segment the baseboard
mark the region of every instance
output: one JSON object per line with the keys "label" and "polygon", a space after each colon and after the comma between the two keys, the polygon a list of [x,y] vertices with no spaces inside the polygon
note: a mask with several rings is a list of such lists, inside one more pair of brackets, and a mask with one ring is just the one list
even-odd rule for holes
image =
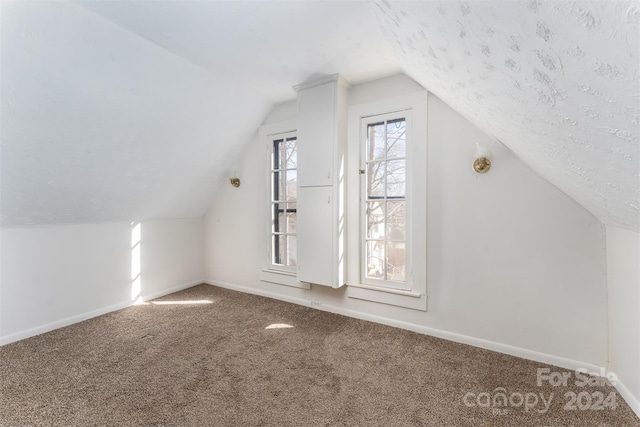
{"label": "baseboard", "polygon": [[[592,364],[513,346],[470,336],[401,321],[358,311],[323,304],[322,306],[313,308],[337,314],[400,328],[427,335],[502,353],[529,360],[559,367],[575,371],[579,368],[585,369],[589,372],[599,373],[605,371],[602,367]],[[225,282],[207,279],[204,283],[211,285],[247,293],[254,294],[305,306],[311,306],[310,301],[302,298],[292,297],[276,293]]]}
{"label": "baseboard", "polygon": [[132,301],[127,301],[94,310],[77,315],[69,317],[22,331],[5,336],[0,337],[0,345],[4,345],[45,333],[93,318],[95,317],[126,308],[132,305]]}
{"label": "baseboard", "polygon": [[[5,336],[0,337],[0,346],[8,344],[48,332],[112,312],[120,310],[134,305],[134,301],[125,301],[73,316],[15,333]],[[146,301],[161,297],[203,283],[202,279],[173,287],[165,290],[142,296],[142,300]]]}
{"label": "baseboard", "polygon": [[[370,314],[323,304],[322,306],[312,308],[359,319],[370,321],[452,341],[502,353],[525,359],[574,371],[580,368],[596,374],[607,372],[605,368],[592,364],[548,354],[500,343],[446,331],[405,322]],[[305,306],[311,307],[311,301],[301,298],[288,296],[259,289],[209,279],[202,282],[210,285],[266,297]],[[640,417],[640,400],[630,392],[618,378],[615,388],[633,411]]]}
{"label": "baseboard", "polygon": [[206,283],[202,280],[197,280],[186,283],[167,289],[157,292],[143,296],[142,297],[142,301],[147,301],[151,300],[183,290],[201,284]]}
{"label": "baseboard", "polygon": [[640,418],[640,400],[638,396],[633,395],[631,391],[627,388],[616,374],[617,380],[615,387],[616,389],[626,402],[630,408],[634,411],[636,415]]}

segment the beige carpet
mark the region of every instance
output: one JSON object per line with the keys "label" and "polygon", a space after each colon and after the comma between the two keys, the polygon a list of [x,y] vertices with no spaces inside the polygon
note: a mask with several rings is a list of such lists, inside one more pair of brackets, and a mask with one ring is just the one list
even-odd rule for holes
{"label": "beige carpet", "polygon": [[[566,386],[536,385],[537,369],[545,365],[435,338],[282,302],[203,285],[156,300],[163,303],[132,307],[0,348],[1,395],[0,400],[0,426],[475,426],[640,426],[640,422],[610,385],[577,387],[573,376]],[[570,411],[563,406],[571,405],[571,394],[585,392]],[[511,401],[502,403],[500,386]],[[540,395],[547,401],[554,395],[547,412]],[[547,366],[551,373],[566,370]]]}

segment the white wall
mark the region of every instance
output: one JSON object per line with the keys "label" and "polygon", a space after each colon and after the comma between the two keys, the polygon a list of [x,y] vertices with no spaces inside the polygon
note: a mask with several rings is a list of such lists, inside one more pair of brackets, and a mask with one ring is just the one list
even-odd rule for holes
{"label": "white wall", "polygon": [[[241,162],[242,186],[236,189],[228,185],[222,187],[205,217],[205,272],[208,282],[310,305],[311,301],[325,309],[404,327],[563,366],[573,367],[581,364],[603,366],[607,363],[607,325],[605,233],[601,223],[571,199],[529,169],[501,144],[495,143],[492,149],[493,169],[485,175],[478,175],[471,170],[477,143],[489,138],[434,96],[429,96],[428,171],[428,240],[427,271],[428,312],[424,312],[348,298],[344,288],[336,290],[315,286],[308,290],[260,282],[259,271],[267,254],[266,225],[267,208],[264,204],[266,154],[256,138],[247,150]],[[367,102],[396,93],[406,93],[422,89],[402,76],[352,87],[349,103]],[[273,113],[283,120],[292,117],[293,110],[286,105]]]}
{"label": "white wall", "polygon": [[622,386],[617,388],[640,417],[640,264],[640,233],[614,227],[606,227],[609,317],[609,369],[616,374]]}
{"label": "white wall", "polygon": [[154,296],[183,285],[201,283],[203,278],[203,218],[142,222],[142,249],[141,260],[142,296]]}
{"label": "white wall", "polygon": [[[130,305],[135,301],[132,291],[132,224],[125,222],[114,223],[17,228],[3,228],[0,233],[0,343],[3,344],[44,332]],[[193,219],[141,222],[140,259],[141,294],[143,298],[165,294],[189,285],[201,283],[203,267],[202,218]]]}

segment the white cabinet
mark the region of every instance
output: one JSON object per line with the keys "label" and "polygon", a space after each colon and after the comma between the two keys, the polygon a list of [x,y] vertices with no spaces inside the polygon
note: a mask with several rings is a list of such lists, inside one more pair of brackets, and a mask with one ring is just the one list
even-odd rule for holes
{"label": "white cabinet", "polygon": [[348,85],[338,74],[323,79],[305,83],[295,88],[298,93],[298,107],[297,126],[298,146],[297,150],[298,172],[297,254],[297,274],[300,281],[315,284],[339,287],[345,283],[344,272],[345,259],[344,254],[344,200],[346,184],[343,174],[346,163],[346,143],[347,95]]}
{"label": "white cabinet", "polygon": [[333,221],[334,202],[333,197],[333,188],[329,186],[299,187],[298,197],[297,252],[297,276],[299,281],[317,284],[331,285],[335,283],[334,277],[337,270],[334,245],[336,241],[332,232],[334,226]]}
{"label": "white cabinet", "polygon": [[335,129],[335,84],[325,84],[299,91],[298,96],[298,141],[304,141],[298,153],[298,183],[299,187],[316,186],[328,186],[332,185],[331,175],[333,170]]}
{"label": "white cabinet", "polygon": [[344,162],[346,139],[347,94],[348,84],[338,75],[334,75],[327,78],[306,83],[295,87],[298,94],[297,100],[298,142],[298,183],[299,187],[316,186],[333,186],[337,183],[336,176]]}

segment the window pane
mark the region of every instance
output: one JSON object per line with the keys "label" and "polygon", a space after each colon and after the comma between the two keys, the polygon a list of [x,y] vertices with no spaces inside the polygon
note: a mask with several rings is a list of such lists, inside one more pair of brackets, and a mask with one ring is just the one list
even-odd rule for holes
{"label": "window pane", "polygon": [[387,267],[387,279],[394,281],[405,281],[405,268],[406,264],[405,257],[405,242],[387,242],[387,251],[386,255]]}
{"label": "window pane", "polygon": [[387,161],[387,180],[386,191],[387,197],[405,197],[405,181],[406,179],[405,160]]}
{"label": "window pane", "polygon": [[271,235],[272,252],[271,250],[272,264],[284,267],[291,267],[296,265],[295,253],[296,249],[295,234],[297,230],[297,216],[296,212],[297,206],[297,138],[290,133],[289,136],[273,140],[271,183],[271,214],[272,220]]}
{"label": "window pane", "polygon": [[281,235],[273,235],[272,243],[273,245],[272,250],[273,256],[273,260],[272,260],[274,264],[282,265],[284,260],[285,250],[285,236]]}
{"label": "window pane", "polygon": [[281,162],[281,152],[283,140],[281,139],[273,141],[273,150],[272,165],[272,169],[276,170],[281,168],[282,163]]}
{"label": "window pane", "polygon": [[375,202],[367,202],[367,238],[372,239],[384,239],[384,221],[385,217],[384,212],[384,201],[377,201]]}
{"label": "window pane", "polygon": [[282,183],[282,178],[285,172],[279,172],[277,171],[272,173],[272,201],[278,201],[283,199],[284,195],[284,189]]}
{"label": "window pane", "polygon": [[367,160],[384,160],[385,158],[386,143],[385,142],[385,128],[384,123],[377,123],[368,125],[367,154]]}
{"label": "window pane", "polygon": [[385,274],[384,273],[385,245],[383,241],[367,241],[366,246],[366,260],[367,264],[366,269],[368,278],[384,279]]}
{"label": "window pane", "polygon": [[387,159],[396,158],[402,158],[406,157],[406,123],[405,119],[400,119],[396,120],[390,121],[387,124]]}
{"label": "window pane", "polygon": [[406,117],[389,120],[378,118],[381,122],[367,124],[364,157],[366,168],[366,192],[365,207],[364,254],[365,278],[387,281],[404,282],[406,278],[406,254],[407,220],[406,213],[407,135],[408,131]]}
{"label": "window pane", "polygon": [[279,149],[278,154],[279,158],[278,163],[279,161],[279,169],[284,169],[286,168],[287,160],[287,145],[284,141],[279,144]]}
{"label": "window pane", "polygon": [[278,195],[279,195],[278,200],[283,201],[287,200],[286,199],[286,172],[282,171],[283,172],[279,172]]}
{"label": "window pane", "polygon": [[276,201],[278,198],[278,187],[279,173],[274,171],[271,175],[271,201]]}
{"label": "window pane", "polygon": [[290,207],[288,213],[286,214],[287,222],[287,228],[286,232],[289,234],[296,234],[297,232],[297,213],[295,212],[291,212],[292,207]]}
{"label": "window pane", "polygon": [[297,169],[297,149],[296,138],[288,138],[285,144],[285,156],[286,160],[285,164],[287,169]]}
{"label": "window pane", "polygon": [[296,266],[296,236],[287,236],[287,265],[290,266]]}
{"label": "window pane", "polygon": [[372,198],[384,197],[385,186],[384,185],[385,162],[373,162],[368,164],[367,169],[367,197]]}
{"label": "window pane", "polygon": [[274,217],[274,227],[273,231],[275,232],[286,233],[286,226],[285,222],[286,218],[284,211],[286,205],[282,203],[277,203],[279,204],[275,204],[275,209],[276,211]]}
{"label": "window pane", "polygon": [[278,216],[278,204],[276,203],[272,203],[271,207],[272,225],[272,232],[279,232],[278,228],[279,224],[277,220]]}
{"label": "window pane", "polygon": [[286,173],[287,180],[286,187],[286,201],[295,201],[297,198],[297,170],[288,170]]}
{"label": "window pane", "polygon": [[406,216],[405,211],[406,201],[389,201],[387,204],[387,240],[405,240],[406,233],[405,232],[405,228]]}

